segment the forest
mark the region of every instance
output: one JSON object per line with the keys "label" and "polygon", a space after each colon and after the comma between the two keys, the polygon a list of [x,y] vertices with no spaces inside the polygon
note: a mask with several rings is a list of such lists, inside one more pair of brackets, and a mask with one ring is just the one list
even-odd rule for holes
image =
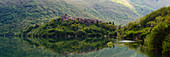
{"label": "forest", "polygon": [[[115,22],[115,24],[120,25],[124,25],[128,23],[129,21],[133,21],[138,18],[143,16],[161,7],[170,5],[167,3],[170,2],[169,0],[163,0],[165,1],[157,0],[152,0],[152,2],[152,3],[150,3],[151,1],[149,0],[140,0],[140,2],[133,0],[127,0],[126,3],[123,3],[124,0],[68,0],[70,1],[66,0],[31,0],[0,0],[0,33],[1,31],[0,35],[13,35],[22,28],[26,27],[24,26],[29,26],[34,24],[37,23],[39,24],[43,22],[46,22],[54,18],[59,17],[65,14],[68,14],[69,16],[76,17],[80,17],[94,19],[99,19],[102,21],[108,21]],[[126,6],[124,6],[128,4],[129,5],[133,5],[132,7]],[[152,5],[153,2],[155,4],[153,5]]]}
{"label": "forest", "polygon": [[52,19],[51,21],[39,24],[35,24],[32,26],[25,27],[21,32],[15,34],[17,35],[20,34],[18,35],[29,36],[37,36],[42,37],[40,36],[47,37],[83,37],[87,36],[94,37],[107,36],[113,36],[117,34],[113,31],[115,31],[117,27],[118,26],[114,25],[114,22],[105,22],[107,23],[98,20],[96,19],[87,19],[80,17],[68,17],[66,13],[65,15],[61,16],[61,17],[56,19]]}
{"label": "forest", "polygon": [[131,22],[125,26],[122,27],[121,25],[118,26],[113,23],[115,22],[103,22],[96,19],[87,19],[80,17],[70,17],[66,14],[56,19],[52,19],[51,21],[39,24],[35,24],[32,26],[28,26],[24,28],[24,29],[17,33],[15,34],[17,35],[27,37],[52,37],[56,38],[61,37],[68,38],[75,37],[72,39],[79,37],[115,37],[118,39],[127,39],[131,40],[142,41],[143,43],[142,47],[147,53],[147,50],[150,51],[157,53],[166,55],[170,54],[170,40],[169,42],[170,36],[170,6],[168,7],[163,7],[157,10],[152,12],[141,18],[137,21],[133,22]]}
{"label": "forest", "polygon": [[149,51],[153,51],[158,53],[167,54],[167,55],[170,54],[170,40],[169,42],[170,36],[169,36],[170,34],[170,6],[168,7],[163,7],[157,10],[152,12],[141,18],[137,21],[133,22],[131,22],[119,30],[118,29],[118,34],[120,34],[116,37],[124,39],[138,40],[142,40],[144,43],[143,48],[149,50]]}

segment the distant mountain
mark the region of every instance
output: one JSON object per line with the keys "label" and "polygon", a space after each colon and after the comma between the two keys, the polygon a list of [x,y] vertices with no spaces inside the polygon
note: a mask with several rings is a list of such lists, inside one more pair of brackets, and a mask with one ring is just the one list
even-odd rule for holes
{"label": "distant mountain", "polygon": [[[76,17],[80,17],[94,19],[99,19],[105,21],[114,21],[116,25],[117,24],[125,24],[138,18],[160,7],[164,6],[168,6],[170,1],[168,0],[160,1],[162,0],[0,0],[0,31],[1,32],[0,34],[10,34],[14,32],[18,31],[18,29],[22,28],[29,25],[46,21],[48,21],[53,18],[55,17],[59,17],[62,15],[67,13],[70,16]],[[155,4],[152,4],[153,3]]]}

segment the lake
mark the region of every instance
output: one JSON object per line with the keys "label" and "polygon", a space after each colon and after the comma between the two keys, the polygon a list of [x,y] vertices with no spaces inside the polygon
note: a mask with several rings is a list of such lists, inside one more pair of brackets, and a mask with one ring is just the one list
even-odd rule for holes
{"label": "lake", "polygon": [[120,40],[120,41],[116,39],[110,38],[94,38],[78,39],[74,40],[70,39],[66,39],[69,41],[63,40],[56,40],[56,42],[55,42],[51,40],[41,40],[41,38],[36,38],[36,41],[35,38],[23,38],[11,36],[7,37],[2,36],[1,38],[0,36],[0,57],[152,57],[152,55],[149,55],[145,53],[141,52],[140,51],[140,43],[137,43],[133,41],[125,40]]}

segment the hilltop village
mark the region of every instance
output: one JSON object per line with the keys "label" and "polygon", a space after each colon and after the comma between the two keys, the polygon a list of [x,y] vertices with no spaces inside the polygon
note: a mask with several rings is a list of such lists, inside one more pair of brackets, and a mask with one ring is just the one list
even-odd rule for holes
{"label": "hilltop village", "polygon": [[61,17],[62,21],[67,20],[71,20],[72,21],[76,19],[84,24],[91,25],[92,24],[101,23],[102,21],[97,20],[99,19],[87,19],[80,17],[70,17],[66,14],[62,16]]}

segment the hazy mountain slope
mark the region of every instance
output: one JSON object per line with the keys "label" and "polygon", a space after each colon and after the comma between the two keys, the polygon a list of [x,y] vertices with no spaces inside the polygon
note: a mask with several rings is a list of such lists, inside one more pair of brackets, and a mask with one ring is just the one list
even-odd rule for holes
{"label": "hazy mountain slope", "polygon": [[[62,15],[67,13],[70,16],[76,17],[80,17],[92,19],[100,19],[104,21],[113,21],[117,24],[125,24],[142,16],[156,9],[165,5],[169,5],[168,2],[170,1],[166,0],[164,1],[158,0],[159,2],[156,3],[157,0],[154,0],[155,5],[150,3],[154,2],[150,0],[0,0],[0,29],[1,34],[8,33],[10,34],[11,33],[18,31],[18,29],[22,28],[29,25],[42,22],[45,21],[47,21],[54,17],[58,17]],[[158,6],[155,6],[156,5]]]}
{"label": "hazy mountain slope", "polygon": [[158,9],[165,6],[170,6],[170,2],[169,4],[170,0],[129,0],[130,2],[136,4],[146,6],[154,9]]}
{"label": "hazy mountain slope", "polygon": [[160,0],[128,0],[131,5],[133,5],[134,9],[135,7],[136,12],[143,15],[144,16],[147,14],[151,13],[149,12],[160,8],[162,7],[169,6],[170,6],[170,2],[169,4],[170,0],[162,0],[164,1]]}
{"label": "hazy mountain slope", "polygon": [[89,16],[93,18],[96,18],[91,14],[90,14],[86,11],[84,11],[81,9],[68,4],[67,3],[62,1],[48,0],[49,1],[45,0],[33,0],[35,1],[31,0],[11,0],[13,1],[5,0],[1,0],[0,3],[1,6],[0,7],[1,12],[0,15],[0,27],[1,31],[0,29],[1,34],[8,34],[13,33],[13,32],[18,30],[19,29],[31,24],[38,23],[43,21],[47,21],[51,19],[53,17],[60,16],[66,13],[67,13],[73,16],[78,16],[76,15],[82,16],[82,11],[86,16],[83,17],[89,17]]}
{"label": "hazy mountain slope", "polygon": [[[68,3],[80,8],[84,9],[86,11],[92,10],[92,12],[88,12],[96,16],[97,17],[99,18],[97,19],[101,19],[105,21],[116,21],[116,24],[120,24],[124,23],[124,24],[129,21],[135,19],[134,17],[139,17],[133,12],[134,11],[120,4],[107,0],[68,0],[70,1],[65,1]],[[121,21],[123,20],[123,22],[119,22]]]}

